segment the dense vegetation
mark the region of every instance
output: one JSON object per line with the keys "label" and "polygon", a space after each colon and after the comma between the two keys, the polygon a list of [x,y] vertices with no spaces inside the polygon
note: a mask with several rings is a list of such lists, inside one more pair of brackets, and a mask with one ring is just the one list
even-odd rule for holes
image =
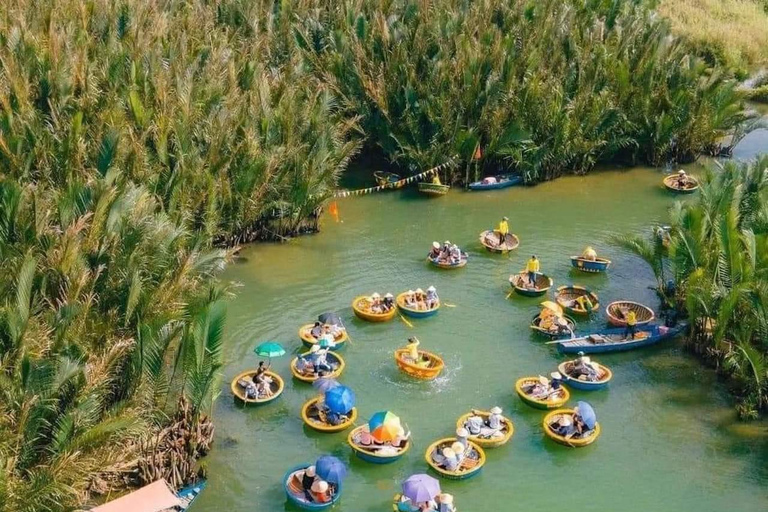
{"label": "dense vegetation", "polygon": [[175,483],[190,478],[213,433],[205,415],[219,388],[225,291],[214,278],[230,254],[212,247],[296,232],[332,194],[339,175],[364,144],[405,167],[423,169],[457,153],[465,163],[482,146],[480,167],[522,170],[530,180],[548,179],[567,172],[587,172],[600,161],[663,163],[721,151],[720,138],[741,123],[740,97],[726,76],[686,53],[686,46],[670,38],[666,26],[639,0],[385,1],[123,0],[6,1],[0,14],[0,396],[0,510],[67,510],[115,484],[167,476]]}
{"label": "dense vegetation", "polygon": [[689,346],[716,365],[729,379],[740,399],[738,410],[741,417],[753,418],[768,407],[768,155],[748,164],[728,163],[704,176],[700,192],[696,200],[676,204],[671,211],[671,227],[668,240],[663,234],[649,239],[633,236],[622,239],[621,244],[641,256],[651,265],[658,280],[658,288],[668,308],[678,310],[690,323]]}

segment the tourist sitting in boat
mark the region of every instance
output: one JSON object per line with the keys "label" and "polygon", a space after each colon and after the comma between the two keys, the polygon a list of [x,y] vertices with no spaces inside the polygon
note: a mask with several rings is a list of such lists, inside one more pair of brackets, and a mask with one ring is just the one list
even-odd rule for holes
{"label": "tourist sitting in boat", "polygon": [[395,299],[393,295],[394,294],[388,293],[384,296],[382,303],[383,312],[388,312],[392,310],[395,306]]}
{"label": "tourist sitting in boat", "polygon": [[261,378],[258,384],[256,384],[257,390],[257,398],[270,398],[273,394],[271,387],[273,380],[272,378],[265,374]]}
{"label": "tourist sitting in boat", "polygon": [[327,332],[329,332],[334,339],[334,340],[342,335],[344,328],[343,326],[336,324],[329,324],[331,325],[326,324]]}
{"label": "tourist sitting in boat", "polygon": [[573,438],[581,438],[592,434],[594,428],[589,428],[579,412],[579,407],[578,405],[574,408],[573,413],[563,415],[556,421],[548,426],[556,433],[568,439]]}
{"label": "tourist sitting in boat", "polygon": [[245,387],[244,385],[245,391],[245,395],[247,399],[253,400],[258,398],[258,389],[257,385],[252,381],[254,380],[248,381],[244,379]]}
{"label": "tourist sitting in boat", "polygon": [[369,308],[371,312],[379,314],[383,312],[383,306],[380,294],[378,293],[373,293],[369,298]]}
{"label": "tourist sitting in boat", "polygon": [[311,336],[315,338],[315,339],[319,339],[322,335],[324,332],[324,327],[322,323],[318,321],[316,321],[310,331]]}
{"label": "tourist sitting in boat", "polygon": [[430,250],[429,254],[429,258],[433,260],[437,260],[440,256],[442,251],[441,250],[441,246],[439,242],[435,241],[433,241],[431,250]]}
{"label": "tourist sitting in boat", "polygon": [[559,372],[555,371],[550,374],[551,380],[551,388],[554,390],[558,390],[560,389],[563,377]]}
{"label": "tourist sitting in boat", "polygon": [[450,241],[446,240],[444,242],[439,255],[439,259],[446,260],[449,258],[450,253],[450,249],[452,245]]}
{"label": "tourist sitting in boat", "polygon": [[582,259],[590,261],[596,261],[597,257],[597,253],[596,252],[591,246],[587,246],[582,253],[581,256]]}
{"label": "tourist sitting in boat", "polygon": [[681,169],[678,173],[676,180],[677,187],[681,189],[685,189],[688,183],[688,179],[687,176],[686,171],[685,171]]}
{"label": "tourist sitting in boat", "polygon": [[333,369],[327,360],[328,349],[319,347],[318,345],[313,345],[310,349],[312,360],[314,373],[319,376],[324,373],[330,373]]}
{"label": "tourist sitting in boat", "polygon": [[459,245],[453,244],[450,250],[450,263],[455,265],[456,264],[460,263],[460,262],[462,258],[462,254],[461,249],[457,246]]}
{"label": "tourist sitting in boat", "polygon": [[435,286],[430,286],[427,290],[425,300],[426,304],[426,308],[430,310],[438,306],[439,302],[439,298],[437,294]]}
{"label": "tourist sitting in boat", "polygon": [[494,176],[490,176],[482,179],[481,183],[486,185],[495,184],[499,182],[497,178]]}
{"label": "tourist sitting in boat", "polygon": [[269,370],[270,366],[265,366],[264,361],[259,361],[257,369],[255,373],[252,378],[253,382],[257,385],[261,384],[265,376],[265,373]]}
{"label": "tourist sitting in boat", "polygon": [[506,237],[509,232],[508,217],[504,216],[500,222],[495,232],[498,236],[498,240],[495,244],[496,246],[500,246],[504,244]]}
{"label": "tourist sitting in boat", "polygon": [[540,270],[540,265],[539,261],[536,256],[537,255],[532,255],[526,266],[526,271],[528,276],[529,284],[532,288],[536,286],[536,277]]}
{"label": "tourist sitting in boat", "polygon": [[406,306],[412,309],[416,309],[417,305],[415,296],[415,292],[413,290],[409,290],[405,293],[404,302]]}
{"label": "tourist sitting in boat", "polygon": [[553,388],[549,379],[543,376],[539,376],[539,379],[535,383],[526,385],[522,388],[525,393],[535,399],[539,400],[543,400],[547,398],[551,395],[559,391],[559,384],[557,388]]}
{"label": "tourist sitting in boat", "polygon": [[579,357],[574,361],[572,370],[570,374],[572,378],[579,379],[583,376],[585,380],[593,382],[599,380],[599,374],[598,367],[592,363],[589,357],[585,356],[583,352],[579,352]]}
{"label": "tourist sitting in boat", "polygon": [[324,404],[323,403],[322,408],[327,423],[333,426],[340,425],[348,420],[348,415],[334,411],[333,411]]}
{"label": "tourist sitting in boat", "polygon": [[452,495],[447,493],[440,493],[436,498],[435,502],[437,506],[436,511],[439,512],[454,512],[455,510],[453,505],[454,499]]}
{"label": "tourist sitting in boat", "polygon": [[316,471],[315,466],[308,466],[301,474],[301,486],[307,500],[307,501],[312,502],[314,501],[311,491],[316,479]]}
{"label": "tourist sitting in boat", "polygon": [[414,297],[415,301],[416,309],[421,310],[427,310],[426,301],[426,297],[425,293],[422,288],[418,288],[414,293]]}
{"label": "tourist sitting in boat", "polygon": [[311,490],[311,494],[314,502],[321,503],[328,503],[332,500],[333,494],[333,490],[330,485],[325,480],[317,479],[312,485]]}

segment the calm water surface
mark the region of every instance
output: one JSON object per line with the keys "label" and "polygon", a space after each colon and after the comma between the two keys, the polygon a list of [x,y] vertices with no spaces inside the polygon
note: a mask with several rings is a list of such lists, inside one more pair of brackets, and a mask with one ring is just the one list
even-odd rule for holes
{"label": "calm water surface", "polygon": [[[512,387],[518,376],[548,374],[564,358],[530,333],[528,326],[540,299],[507,298],[509,273],[519,270],[534,252],[557,285],[576,283],[593,287],[604,305],[615,299],[631,299],[656,306],[651,272],[639,260],[608,244],[613,233],[646,232],[653,222],[662,222],[674,199],[660,187],[661,172],[644,168],[565,178],[533,187],[474,193],[455,191],[445,198],[427,199],[409,191],[383,193],[339,201],[340,224],[325,218],[323,233],[282,244],[260,244],[243,250],[244,261],[232,266],[223,277],[243,284],[229,307],[228,330],[230,352],[215,412],[217,445],[207,462],[211,481],[193,511],[294,511],[284,498],[281,477],[288,468],[330,452],[348,463],[350,471],[337,512],[391,511],[391,500],[401,481],[412,473],[425,472],[424,450],[433,440],[454,433],[456,418],[471,408],[502,407],[515,423],[516,432],[508,446],[488,451],[488,462],[479,477],[463,482],[441,481],[443,489],[454,494],[461,511],[511,510],[540,511],[569,507],[583,512],[621,510],[628,512],[699,511],[751,512],[768,509],[768,444],[765,425],[739,425],[725,392],[712,373],[682,352],[677,341],[652,349],[600,357],[616,374],[609,390],[594,393],[572,392],[572,400],[590,400],[604,429],[601,438],[591,447],[573,450],[548,442],[541,431],[543,413],[521,404]],[[341,380],[356,391],[362,421],[380,409],[392,409],[412,429],[414,446],[403,460],[378,467],[354,458],[345,442],[347,434],[319,434],[305,428],[298,415],[303,402],[314,396],[311,386],[291,380],[288,363],[300,346],[296,329],[326,310],[336,310],[346,319],[352,341],[343,353],[348,367]],[[398,319],[386,324],[369,324],[355,319],[349,306],[356,294],[393,292],[435,284],[444,301],[457,305],[408,327]],[[237,373],[257,364],[251,349],[262,340],[280,340],[291,354],[272,363],[286,379],[286,390],[278,401],[262,408],[240,409],[232,401],[228,383]],[[448,370],[435,382],[412,381],[397,371],[391,353],[411,335],[418,335],[424,348],[443,355]],[[488,254],[477,242],[477,233],[492,226],[503,215],[509,215],[511,230],[521,237],[521,248],[510,257]],[[426,265],[423,255],[433,240],[459,242],[471,255],[467,268],[441,272]],[[607,276],[572,272],[568,258],[589,244],[614,262]],[[601,318],[581,328],[602,326]]]}

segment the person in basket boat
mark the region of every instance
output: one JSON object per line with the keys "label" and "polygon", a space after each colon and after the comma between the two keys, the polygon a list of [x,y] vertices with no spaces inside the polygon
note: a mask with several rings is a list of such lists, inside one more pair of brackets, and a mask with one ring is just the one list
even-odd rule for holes
{"label": "person in basket boat", "polygon": [[594,382],[599,380],[598,366],[594,363],[593,363],[589,357],[584,355],[584,352],[579,352],[579,356],[573,364],[573,369],[571,372],[571,377],[573,378],[582,380],[581,377],[585,377],[583,380]]}
{"label": "person in basket boat", "polygon": [[527,274],[530,287],[535,288],[536,284],[536,277],[540,270],[540,263],[536,256],[537,255],[532,255],[530,260],[527,262],[526,269]]}
{"label": "person in basket boat", "polygon": [[447,493],[440,493],[436,498],[435,502],[437,506],[436,512],[454,512],[455,510],[453,505],[454,499],[452,495]]}
{"label": "person in basket boat", "polygon": [[416,309],[421,310],[427,310],[426,301],[426,296],[424,290],[420,288],[416,288],[418,289],[414,293],[414,297],[416,305]]}
{"label": "person in basket boat", "polygon": [[383,313],[383,302],[379,293],[375,292],[368,299],[370,312],[378,314]]}
{"label": "person in basket boat", "polygon": [[466,428],[461,427],[456,430],[456,436],[457,442],[461,444],[466,452],[469,447],[469,440],[468,440],[470,433]]}
{"label": "person in basket boat", "polygon": [[465,422],[464,427],[468,430],[471,435],[489,439],[502,436],[502,430],[504,426],[504,419],[502,415],[502,409],[496,405],[490,410],[490,414],[487,419],[479,415],[472,409],[472,414]]}
{"label": "person in basket boat", "polygon": [[540,400],[546,400],[551,395],[557,393],[560,389],[559,383],[555,384],[555,388],[550,380],[543,376],[539,376],[538,380],[531,384],[525,384],[522,388],[525,393],[535,399]]}
{"label": "person in basket boat", "polygon": [[494,245],[498,247],[504,244],[507,236],[509,232],[508,217],[504,216],[498,225],[494,233],[498,234],[498,238]]}
{"label": "person in basket boat", "polygon": [[332,326],[326,324],[323,328],[324,330],[323,334],[317,339],[319,345],[323,345],[328,348],[332,348],[336,346],[335,340],[335,336],[333,333]]}
{"label": "person in basket boat", "polygon": [[310,331],[310,335],[316,339],[319,339],[321,335],[322,336],[324,332],[324,328],[322,323],[318,321],[315,321],[313,326]]}
{"label": "person in basket boat", "polygon": [[321,479],[316,479],[312,486],[310,491],[312,496],[313,502],[320,503],[328,503],[332,501],[335,490],[329,485],[329,483]]}
{"label": "person in basket boat", "polygon": [[453,244],[450,249],[449,258],[450,263],[454,265],[459,263],[461,260],[462,254],[460,249],[457,244]]}
{"label": "person in basket boat", "polygon": [[559,372],[555,371],[550,374],[551,382],[551,388],[554,390],[560,390],[563,378],[563,377]]}
{"label": "person in basket boat", "polygon": [[545,330],[552,335],[573,334],[572,330],[568,324],[564,317],[558,315],[549,308],[543,308],[540,313],[539,329],[540,328]]}
{"label": "person in basket boat", "polygon": [[450,250],[453,244],[452,245],[450,241],[446,240],[443,244],[439,255],[439,259],[442,260],[446,260],[449,258],[450,254]]}
{"label": "person in basket boat", "polygon": [[388,312],[395,308],[395,299],[392,293],[386,293],[382,302],[383,312]]}
{"label": "person in basket boat", "polygon": [[597,259],[597,254],[595,250],[590,246],[587,246],[584,250],[581,255],[581,258],[588,261],[596,261]]}
{"label": "person in basket boat", "polygon": [[415,296],[415,292],[413,290],[409,290],[405,293],[404,302],[405,306],[412,309],[416,309],[417,307]]}
{"label": "person in basket boat", "polygon": [[594,305],[590,298],[587,294],[583,294],[572,300],[568,301],[567,306],[573,308],[577,308],[588,312],[593,309]]}
{"label": "person in basket boat", "polygon": [[676,180],[677,187],[680,189],[685,189],[688,183],[688,180],[687,176],[686,171],[685,171],[681,169],[678,172]]}
{"label": "person in basket boat", "polygon": [[300,473],[301,478],[301,486],[304,493],[305,497],[308,502],[312,502],[314,501],[311,490],[315,482],[316,478],[316,470],[314,465],[308,467]]}
{"label": "person in basket boat", "polygon": [[322,348],[318,345],[314,345],[309,349],[313,356],[313,370],[316,376],[320,376],[325,373],[329,373],[333,370],[327,359],[328,349]]}
{"label": "person in basket boat", "polygon": [[430,249],[429,255],[428,255],[430,259],[435,260],[439,259],[440,256],[442,251],[441,250],[441,246],[439,242],[435,241],[433,241],[431,251]]}
{"label": "person in basket boat", "polygon": [[624,335],[625,338],[630,340],[635,338],[637,330],[637,316],[635,311],[629,310],[624,316],[626,320],[626,325]]}
{"label": "person in basket boat", "polygon": [[434,173],[432,178],[431,183],[437,185],[442,185],[441,181],[438,174],[436,173]]}
{"label": "person in basket boat", "polygon": [[406,361],[423,368],[429,367],[430,360],[421,356],[418,349],[420,342],[415,336],[408,339],[408,344],[404,347],[407,351],[407,353],[404,357]]}
{"label": "person in basket boat", "polygon": [[250,382],[249,383],[246,379],[244,384],[241,384],[245,389],[246,398],[251,399],[266,398],[270,397],[274,394],[271,389],[271,385],[273,381],[266,373],[270,367],[263,362],[265,361],[260,361],[257,369]]}
{"label": "person in basket boat", "polygon": [[426,306],[428,310],[434,309],[439,303],[439,298],[437,294],[436,288],[434,286],[430,286],[427,291],[425,298]]}
{"label": "person in basket boat", "polygon": [[333,426],[341,425],[348,420],[348,416],[345,414],[333,411],[328,408],[324,403],[320,406],[325,418],[327,423]]}
{"label": "person in basket boat", "polygon": [[578,404],[572,413],[563,415],[555,422],[549,426],[554,432],[568,439],[575,438],[582,438],[591,435],[594,429],[590,429],[584,421],[579,411]]}
{"label": "person in basket boat", "polygon": [[365,429],[358,433],[353,441],[357,444],[369,451],[373,451],[381,455],[397,455],[406,445],[411,435],[410,431],[406,433],[404,429],[400,425],[397,436],[391,441],[386,441],[382,442],[378,441]]}

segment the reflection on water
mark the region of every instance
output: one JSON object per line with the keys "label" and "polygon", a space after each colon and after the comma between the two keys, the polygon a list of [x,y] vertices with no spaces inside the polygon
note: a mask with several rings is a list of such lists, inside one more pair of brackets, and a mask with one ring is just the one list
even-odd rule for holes
{"label": "reflection on water", "polygon": [[[540,430],[543,413],[525,406],[517,398],[512,387],[519,376],[549,374],[562,359],[554,347],[533,336],[527,327],[541,299],[509,296],[508,274],[520,270],[533,252],[556,284],[584,284],[597,291],[602,304],[624,298],[656,306],[652,276],[644,263],[609,244],[612,234],[646,230],[651,223],[665,221],[665,212],[675,199],[661,188],[661,170],[602,171],[586,177],[569,177],[535,187],[476,193],[452,191],[447,198],[428,200],[408,190],[339,201],[340,223],[325,220],[324,233],[281,244],[264,244],[245,248],[241,262],[232,266],[224,277],[244,284],[228,309],[229,354],[216,410],[217,446],[209,458],[210,484],[193,511],[287,511],[280,479],[287,467],[330,452],[350,464],[350,474],[336,512],[387,511],[401,480],[413,473],[426,471],[423,452],[431,441],[454,432],[456,418],[471,408],[502,407],[515,421],[515,434],[508,446],[488,451],[488,462],[480,476],[465,482],[441,482],[443,489],[456,495],[461,510],[548,510],[578,503],[580,511],[743,511],[766,509],[766,426],[738,425],[727,396],[715,376],[672,343],[647,350],[595,358],[611,367],[616,375],[609,389],[597,393],[573,392],[573,401],[588,399],[597,411],[604,433],[593,447],[573,451],[545,440]],[[299,352],[298,327],[326,310],[338,311],[347,321],[352,342],[343,351],[348,366],[340,381],[355,389],[361,421],[380,409],[392,409],[413,431],[413,447],[403,460],[379,467],[353,458],[345,442],[347,433],[321,434],[305,428],[298,416],[302,403],[315,395],[311,386],[287,378],[284,394],[272,405],[249,409],[237,408],[229,396],[229,379],[257,362],[251,348],[267,338],[281,341],[291,353]],[[444,308],[433,318],[412,321],[412,329],[397,317],[387,324],[369,324],[353,318],[350,303],[355,296],[375,291],[395,293],[432,284],[453,308]],[[425,349],[443,355],[447,369],[435,382],[415,382],[397,371],[392,352],[414,334]],[[521,237],[520,249],[508,257],[486,253],[476,240],[479,232],[492,226],[503,215],[509,215],[511,229]],[[426,265],[424,254],[432,240],[451,239],[469,250],[469,266],[456,271],[438,271]],[[589,244],[614,262],[607,276],[573,273],[568,258]],[[272,361],[275,369],[288,378],[290,355]],[[603,321],[596,319],[580,328],[598,327]]]}

